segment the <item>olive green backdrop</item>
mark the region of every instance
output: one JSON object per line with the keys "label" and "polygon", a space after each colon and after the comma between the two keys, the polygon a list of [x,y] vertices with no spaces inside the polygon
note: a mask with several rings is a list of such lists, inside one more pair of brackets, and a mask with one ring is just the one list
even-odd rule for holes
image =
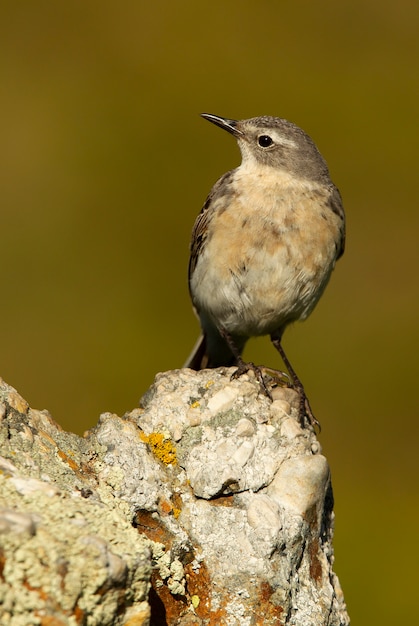
{"label": "olive green backdrop", "polygon": [[[111,2],[63,2],[2,2],[0,9],[0,131],[1,333],[0,374],[36,408],[47,408],[65,428],[80,432],[94,424],[102,411],[124,412],[135,406],[157,372],[181,366],[197,336],[198,326],[190,307],[186,278],[189,238],[194,219],[217,176],[240,163],[235,140],[198,117],[201,111],[239,118],[267,114],[289,118],[310,133],[328,161],[334,181],[340,187],[348,217],[347,252],[339,263],[327,292],[310,320],[286,331],[284,346],[304,382],[322,427],[321,441],[332,468],[336,502],[336,564],[354,626],[410,624],[416,611],[418,489],[417,341],[418,293],[418,139],[419,68],[418,5],[412,1],[362,0],[285,2],[278,0]],[[279,367],[278,357],[266,338],[250,343],[246,354],[256,361]]]}

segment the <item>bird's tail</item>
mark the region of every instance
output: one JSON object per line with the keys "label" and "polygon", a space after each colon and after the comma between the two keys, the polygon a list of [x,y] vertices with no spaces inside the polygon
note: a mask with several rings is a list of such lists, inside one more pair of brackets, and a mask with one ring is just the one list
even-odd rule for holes
{"label": "bird's tail", "polygon": [[198,339],[193,348],[193,349],[185,363],[183,367],[192,369],[198,371],[207,368],[209,359],[208,357],[206,343],[206,338],[203,333]]}
{"label": "bird's tail", "polygon": [[[237,364],[237,360],[224,340],[218,332],[213,334],[212,341],[208,342],[207,335],[203,334],[200,336],[186,362],[183,367],[193,369],[197,371],[208,368],[214,368],[222,366],[230,367]],[[240,344],[238,350],[241,353],[245,342],[245,338]]]}

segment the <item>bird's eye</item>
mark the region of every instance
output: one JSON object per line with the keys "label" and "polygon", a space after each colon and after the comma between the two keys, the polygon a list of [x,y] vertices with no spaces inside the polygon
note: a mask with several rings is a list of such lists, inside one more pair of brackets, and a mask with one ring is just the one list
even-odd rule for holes
{"label": "bird's eye", "polygon": [[271,137],[267,135],[262,135],[258,137],[258,145],[264,148],[271,146],[273,143],[273,141]]}

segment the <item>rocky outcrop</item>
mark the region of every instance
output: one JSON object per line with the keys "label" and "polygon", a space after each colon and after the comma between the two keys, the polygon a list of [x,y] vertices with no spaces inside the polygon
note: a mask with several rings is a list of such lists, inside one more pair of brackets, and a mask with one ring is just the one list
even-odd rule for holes
{"label": "rocky outcrop", "polygon": [[328,463],[311,428],[302,428],[298,420],[298,398],[293,390],[279,387],[273,390],[273,402],[260,392],[252,373],[230,381],[230,370],[221,369],[196,372],[186,369],[159,374],[139,407],[122,417],[108,413],[101,416],[97,426],[81,437],[63,431],[45,411],[33,410],[8,384],[0,384],[0,623],[8,626],[41,625],[45,626],[78,625],[254,625],[286,624],[343,626],[349,623],[341,590],[333,568],[333,500]]}

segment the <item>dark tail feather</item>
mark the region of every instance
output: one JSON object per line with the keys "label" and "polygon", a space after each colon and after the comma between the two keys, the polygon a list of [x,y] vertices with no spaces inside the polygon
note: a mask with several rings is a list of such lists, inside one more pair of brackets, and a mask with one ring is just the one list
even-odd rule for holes
{"label": "dark tail feather", "polygon": [[[207,337],[204,333],[200,336],[184,366],[198,371],[204,369],[211,368],[215,368],[223,366],[229,367],[237,364],[237,360],[224,340],[218,333],[212,339],[211,350],[208,350],[208,342]],[[241,352],[245,342],[245,339],[238,349]]]}
{"label": "dark tail feather", "polygon": [[207,354],[206,337],[202,334],[197,341],[192,351],[183,367],[192,369],[198,371],[207,368],[209,359]]}

